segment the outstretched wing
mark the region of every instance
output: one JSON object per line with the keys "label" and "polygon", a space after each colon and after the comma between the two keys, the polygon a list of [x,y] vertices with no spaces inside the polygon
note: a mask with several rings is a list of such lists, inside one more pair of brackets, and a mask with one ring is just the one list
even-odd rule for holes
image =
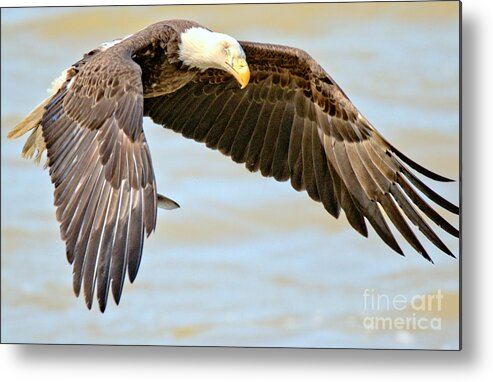
{"label": "outstretched wing", "polygon": [[406,164],[422,174],[439,181],[450,181],[424,168],[405,156],[384,139],[358,111],[328,74],[306,52],[282,46],[242,42],[251,71],[251,83],[242,91],[230,76],[218,70],[209,70],[198,75],[191,83],[172,94],[144,100],[144,113],[160,124],[221,152],[239,163],[245,163],[247,168],[280,181],[290,180],[295,190],[305,190],[312,199],[322,202],[326,210],[337,218],[342,208],[351,226],[364,236],[368,234],[365,218],[385,242],[398,253],[403,254],[389,227],[382,211],[410,244],[427,259],[431,259],[407,222],[415,225],[435,245],[449,255],[453,255],[423,217],[422,213],[450,234],[458,236],[458,231],[432,208],[415,189],[448,210],[457,214],[458,208],[433,191],[413,174]]}
{"label": "outstretched wing", "polygon": [[155,181],[149,149],[142,129],[143,99],[140,67],[129,58],[125,58],[109,50],[81,66],[77,75],[69,82],[65,83],[47,106],[41,124],[44,139],[46,143],[50,176],[55,188],[54,194],[57,218],[61,226],[61,237],[65,241],[67,257],[73,268],[73,285],[76,295],[83,288],[87,306],[91,308],[95,287],[100,310],[105,310],[110,284],[115,301],[119,302],[127,268],[131,283],[135,279],[141,258],[144,234],[149,235],[155,229],[157,200]]}

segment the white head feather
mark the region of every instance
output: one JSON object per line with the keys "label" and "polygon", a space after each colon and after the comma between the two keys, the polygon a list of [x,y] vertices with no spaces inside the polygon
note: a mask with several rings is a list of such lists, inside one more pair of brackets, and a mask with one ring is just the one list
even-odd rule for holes
{"label": "white head feather", "polygon": [[181,34],[181,42],[179,46],[179,59],[190,67],[205,70],[209,68],[224,69],[224,63],[227,58],[240,58],[245,59],[245,54],[242,48],[236,39],[228,35],[220,33],[212,32],[206,29],[198,27],[194,27],[187,30]]}

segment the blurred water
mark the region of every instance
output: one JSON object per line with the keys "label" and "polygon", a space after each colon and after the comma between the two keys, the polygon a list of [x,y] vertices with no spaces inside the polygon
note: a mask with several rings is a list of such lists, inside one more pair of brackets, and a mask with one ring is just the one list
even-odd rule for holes
{"label": "blurred water", "polygon": [[[458,348],[459,262],[426,245],[436,265],[429,264],[404,243],[405,259],[393,253],[371,232],[368,240],[349,229],[345,217],[335,220],[318,204],[284,184],[252,174],[220,154],[145,121],[145,130],[152,152],[159,191],[181,203],[181,210],[159,212],[157,231],[145,244],[143,261],[135,284],[126,284],[120,307],[111,302],[105,314],[86,310],[82,299],[74,298],[71,288],[71,269],[66,260],[54,213],[51,186],[47,172],[19,158],[22,141],[6,141],[7,131],[47,95],[45,90],[59,73],[86,52],[105,41],[128,35],[155,21],[176,18],[191,18],[210,28],[246,40],[280,43],[304,48],[327,69],[365,116],[390,140],[417,161],[446,176],[458,179],[459,158],[458,3],[420,3],[196,6],[2,9],[1,188],[2,341],[14,342],[274,346],[403,348]],[[378,294],[390,297],[432,295],[442,293],[442,306],[420,311],[408,306],[404,310],[368,307],[369,298]],[[368,330],[365,319],[373,317],[441,319],[440,330],[413,328]],[[458,183],[431,185],[458,204]],[[459,251],[458,239],[440,235],[456,255]],[[443,212],[457,227],[459,219]]]}

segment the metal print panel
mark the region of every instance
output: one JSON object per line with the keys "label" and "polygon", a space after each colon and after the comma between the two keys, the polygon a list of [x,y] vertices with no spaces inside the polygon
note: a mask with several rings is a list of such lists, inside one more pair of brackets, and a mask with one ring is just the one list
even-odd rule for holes
{"label": "metal print panel", "polygon": [[460,152],[460,2],[390,2],[386,3],[281,4],[126,7],[2,8],[2,249],[2,342],[15,343],[353,348],[460,349],[459,230]]}

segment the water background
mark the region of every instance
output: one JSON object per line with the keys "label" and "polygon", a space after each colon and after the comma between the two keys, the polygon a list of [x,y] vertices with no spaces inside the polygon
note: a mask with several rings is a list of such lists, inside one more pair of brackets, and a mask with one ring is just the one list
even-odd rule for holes
{"label": "water background", "polygon": [[[319,4],[2,9],[1,82],[1,304],[2,342],[271,346],[395,348],[458,348],[459,338],[459,262],[424,243],[436,265],[429,264],[401,240],[405,259],[392,252],[371,229],[367,240],[351,229],[344,216],[335,221],[320,205],[282,183],[253,174],[220,154],[146,120],[144,127],[153,157],[159,192],[177,200],[183,208],[173,211],[159,211],[157,231],[145,243],[143,260],[135,284],[126,283],[120,307],[110,301],[104,316],[96,308],[88,312],[82,299],[75,298],[71,289],[71,268],[66,260],[53,205],[53,191],[47,171],[19,158],[23,140],[7,141],[5,134],[47,95],[46,89],[58,74],[98,44],[133,33],[155,21],[185,17],[241,40],[271,42],[300,47],[310,53],[338,82],[361,112],[394,144],[424,166],[453,179],[459,178],[459,44],[458,3]],[[364,328],[372,317],[434,320],[440,318],[440,330],[411,327],[371,330]],[[416,310],[408,301],[439,293],[443,295],[441,307],[431,304],[424,311]],[[441,184],[430,180],[432,187],[458,204],[459,183]],[[368,305],[378,295],[391,298],[402,294],[408,302],[403,310],[385,304],[385,297],[376,305]],[[457,256],[460,242],[444,233],[443,240]],[[457,226],[459,219],[439,210]]]}

